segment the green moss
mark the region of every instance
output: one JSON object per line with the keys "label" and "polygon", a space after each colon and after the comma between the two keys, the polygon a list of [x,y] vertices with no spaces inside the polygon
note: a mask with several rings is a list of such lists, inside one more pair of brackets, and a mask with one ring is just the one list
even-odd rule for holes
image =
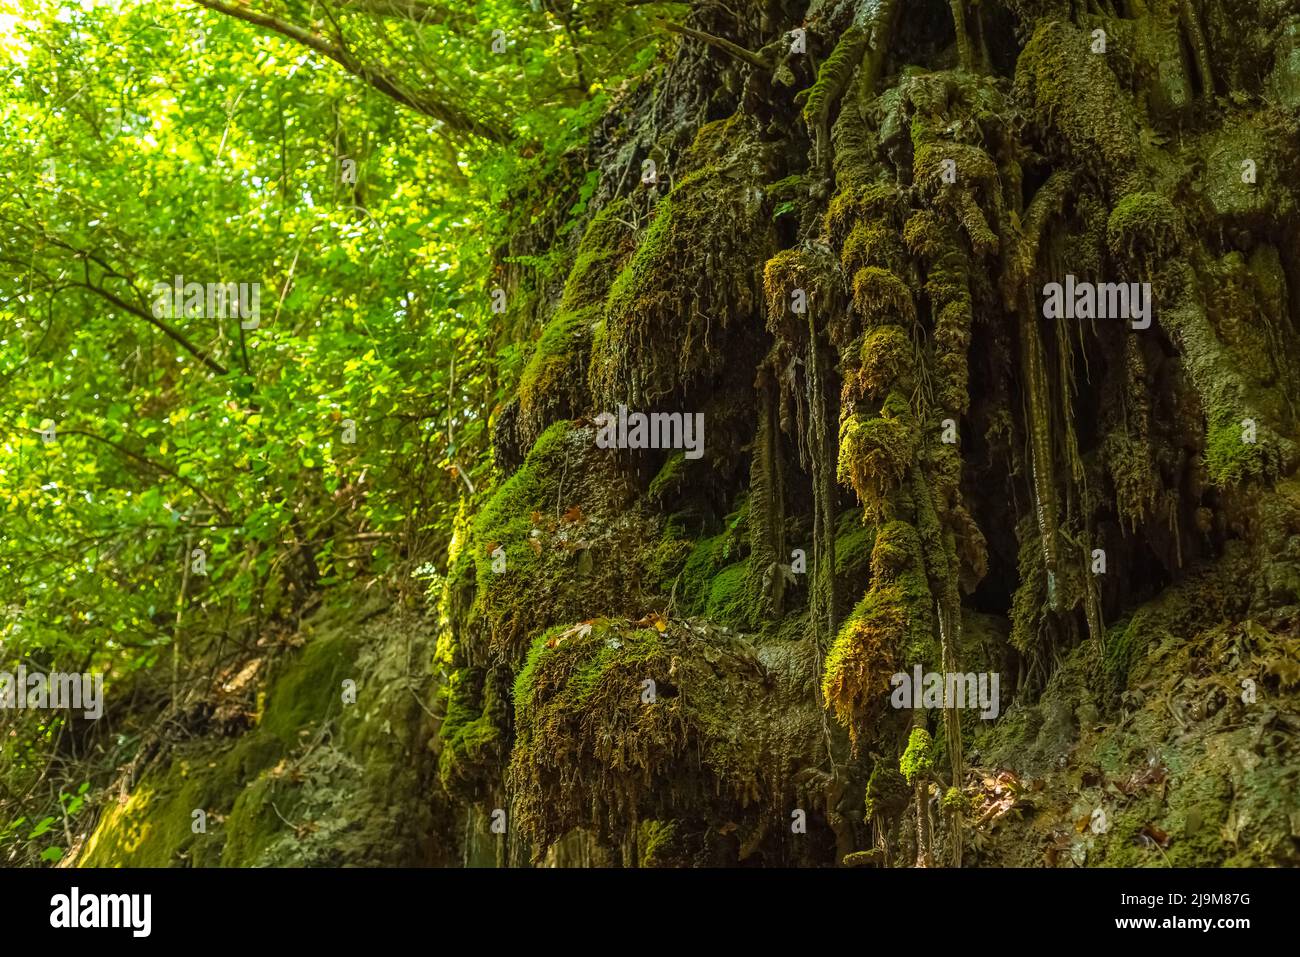
{"label": "green moss", "polygon": [[713,591],[714,578],[726,567],[742,557],[747,544],[748,502],[747,498],[737,510],[726,517],[724,530],[719,534],[699,539],[692,549],[683,569],[677,595],[678,605],[692,614],[702,614]]}
{"label": "green moss", "polygon": [[876,267],[866,267],[856,272],[853,282],[853,301],[856,309],[869,325],[894,324],[910,327],[915,320],[915,305],[909,288],[895,273]]}
{"label": "green moss", "polygon": [[609,203],[592,218],[574,257],[572,267],[567,278],[560,310],[577,309],[599,304],[603,301],[623,259],[627,254],[630,245],[631,229],[623,220],[628,216],[630,206],[628,200],[621,198]]}
{"label": "green moss", "polygon": [[279,815],[294,812],[296,801],[286,800],[292,795],[278,792],[279,778],[271,774],[264,774],[251,782],[237,797],[226,823],[230,836],[225,846],[222,861],[223,867],[253,866],[281,832],[284,824]]}
{"label": "green moss", "polygon": [[[532,547],[533,512],[549,512],[555,508],[558,480],[564,464],[565,447],[572,430],[570,422],[562,421],[552,425],[541,435],[518,470],[495,490],[475,521],[471,538],[477,588],[476,609],[486,617],[496,642],[512,643],[531,617],[530,591],[543,573],[549,550]],[[505,553],[505,569],[501,574],[493,571],[493,554],[498,547]]]}
{"label": "green moss", "polygon": [[726,568],[716,574],[711,582],[704,613],[710,620],[737,628],[746,629],[754,627],[757,623],[755,609],[751,606],[748,586],[750,575],[749,562],[742,562]]}
{"label": "green moss", "polygon": [[798,342],[806,333],[808,317],[792,310],[793,294],[796,289],[804,291],[806,309],[816,312],[819,307],[826,307],[834,300],[840,281],[832,259],[812,249],[792,249],[781,251],[767,261],[764,268],[764,292],[767,305],[766,323],[768,331],[789,342]]}
{"label": "green moss", "polygon": [[1115,490],[1116,509],[1122,525],[1135,529],[1156,506],[1160,486],[1151,455],[1149,442],[1137,439],[1116,428],[1108,434],[1103,442],[1104,462]]}
{"label": "green moss", "polygon": [[881,711],[888,694],[889,676],[896,672],[896,665],[909,625],[909,609],[903,588],[898,585],[876,584],[862,599],[842,626],[826,657],[822,682],[823,699],[841,723],[846,725],[855,744],[870,715]]}
{"label": "green moss", "polygon": [[696,542],[682,536],[682,530],[676,521],[670,519],[664,523],[662,533],[645,559],[644,563],[648,573],[647,585],[651,588],[657,588],[668,594],[678,585],[686,563],[696,546]]}
{"label": "green moss", "polygon": [[913,255],[929,258],[936,258],[945,248],[944,228],[938,216],[933,210],[921,210],[911,214],[904,227],[903,236],[904,242]]}
{"label": "green moss", "polygon": [[[1197,277],[1191,267],[1181,260],[1167,264],[1155,292],[1181,300],[1160,312],[1160,321],[1183,354],[1183,363],[1201,401],[1209,433],[1207,437],[1207,467],[1221,485],[1252,477],[1274,477],[1295,454],[1295,443],[1271,428],[1257,410],[1257,397],[1267,401],[1267,396],[1249,386],[1231,351],[1219,339],[1202,300],[1197,294]],[[1242,441],[1247,419],[1254,424],[1255,443]]]}
{"label": "green moss", "polygon": [[862,223],[879,221],[887,224],[898,220],[903,208],[903,200],[898,188],[890,183],[875,183],[841,190],[829,202],[823,223],[823,231],[826,239],[837,248],[841,248],[855,227]]}
{"label": "green moss", "polygon": [[[239,785],[231,775],[230,763],[218,759],[211,749],[192,747],[165,766],[152,772],[137,784],[125,803],[112,803],[104,812],[81,855],[80,865],[94,867],[146,867],[215,866],[219,859],[224,833],[216,818]],[[195,834],[193,811],[202,810],[208,815],[207,833]]]}
{"label": "green moss", "polygon": [[944,411],[956,416],[964,415],[969,408],[970,396],[968,385],[968,353],[973,315],[969,295],[962,295],[943,306],[936,321],[934,339],[940,383],[939,399]]}
{"label": "green moss", "polygon": [[864,522],[861,510],[848,510],[839,516],[836,523],[835,546],[836,574],[840,576],[856,577],[868,570],[875,540],[876,526]]}
{"label": "green moss", "polygon": [[816,82],[807,92],[802,111],[803,118],[810,127],[820,126],[826,122],[830,112],[843,93],[861,60],[867,45],[866,31],[857,26],[852,26],[841,34],[840,38],[830,56],[821,64]]}
{"label": "green moss", "polygon": [[[430,730],[420,698],[428,692],[429,673],[419,663],[430,657],[432,640],[424,623],[395,611],[377,618],[372,613],[387,603],[348,593],[318,608],[304,628],[305,645],[279,659],[257,724],[235,739],[218,736],[162,745],[152,764],[124,802],[106,806],[80,860],[93,866],[230,866],[434,863],[439,852],[425,846],[446,837],[434,824],[428,796],[427,763],[411,759],[426,747]],[[344,676],[357,681],[358,703],[343,705],[341,683]],[[206,811],[206,832],[195,834],[193,811]],[[431,836],[402,843],[389,840],[397,832]]]}
{"label": "green moss", "polygon": [[[979,146],[934,138],[929,122],[914,126],[913,138],[922,140],[917,143],[913,165],[914,181],[924,197],[936,202],[965,229],[976,255],[995,254],[1000,240],[988,223],[991,217],[995,223],[1001,218],[1002,191],[997,167],[992,158]],[[919,234],[914,239],[924,241]]]}
{"label": "green moss", "polygon": [[1019,583],[1013,595],[1010,617],[1012,622],[1011,645],[1022,653],[1028,653],[1037,646],[1046,600],[1046,571],[1043,564],[1041,540],[1035,526],[1023,520],[1017,530],[1020,537],[1018,557]]}
{"label": "green moss", "polygon": [[802,174],[793,174],[773,183],[769,189],[774,206],[773,220],[790,213],[796,213],[801,218],[809,197],[807,177]]}
{"label": "green moss", "polygon": [[864,336],[860,354],[861,361],[858,379],[863,395],[873,398],[882,397],[895,383],[911,381],[915,374],[915,361],[912,343],[905,329],[897,325],[883,325],[874,327]]}
{"label": "green moss", "polygon": [[1177,247],[1179,232],[1179,216],[1170,202],[1159,194],[1148,192],[1135,192],[1124,196],[1110,213],[1107,224],[1107,243],[1114,256],[1131,258],[1139,256],[1149,259],[1161,257]]}
{"label": "green moss", "polygon": [[888,523],[881,527],[876,538],[871,557],[871,567],[874,578],[887,582],[896,580],[900,574],[915,562],[919,553],[919,541],[915,530],[908,523],[896,520]]}
{"label": "green moss", "polygon": [[934,742],[928,731],[922,728],[915,728],[911,731],[907,747],[899,760],[899,770],[909,785],[914,783],[918,775],[927,775],[935,766]]}
{"label": "green moss", "polygon": [[652,502],[662,503],[670,500],[679,495],[686,480],[687,461],[684,452],[674,452],[665,462],[650,484],[647,495]]}
{"label": "green moss", "polygon": [[521,375],[517,390],[521,419],[529,424],[527,439],[546,426],[548,417],[558,413],[575,411],[580,402],[593,327],[600,316],[599,304],[575,310],[561,309],[548,323]]}
{"label": "green moss", "polygon": [[[935,194],[943,191],[948,187],[966,188],[976,185],[995,187],[998,181],[998,169],[992,158],[980,147],[958,142],[928,139],[917,146],[913,164],[915,181],[928,193]],[[943,176],[946,169],[954,169],[954,183],[945,183]]]}
{"label": "green moss", "polygon": [[883,405],[880,416],[872,418],[855,414],[844,419],[840,429],[840,448],[836,477],[841,483],[854,489],[864,506],[867,517],[874,520],[884,516],[887,494],[899,485],[911,466],[918,442],[916,425],[905,400],[897,393],[891,393]]}
{"label": "green moss", "polygon": [[[1205,453],[1205,464],[1211,480],[1216,486],[1225,487],[1249,480],[1271,480],[1277,477],[1281,466],[1275,450],[1267,441],[1261,441],[1259,425],[1228,421],[1211,425],[1208,431]],[[1253,434],[1254,441],[1247,440]]]}
{"label": "green moss", "polygon": [[282,675],[271,685],[259,727],[290,748],[297,745],[302,734],[339,713],[341,706],[342,680],[357,678],[353,664],[356,652],[356,641],[346,632],[332,631],[310,638],[302,650],[282,665]]}
{"label": "green moss", "polygon": [[480,668],[462,668],[451,672],[443,692],[445,713],[439,732],[441,744],[438,766],[439,777],[445,789],[453,793],[459,782],[472,779],[476,772],[501,760],[505,753],[505,728],[507,724],[504,703],[498,700],[494,685],[488,682]]}
{"label": "green moss", "polygon": [[883,761],[877,761],[874,765],[865,790],[865,812],[868,819],[879,816],[888,820],[902,812],[911,797],[906,780],[900,772]]}
{"label": "green moss", "polygon": [[766,164],[755,124],[741,115],[702,127],[684,162],[691,171],[677,179],[671,192],[659,203],[636,248],[611,285],[603,324],[595,334],[588,378],[592,392],[604,405],[623,400],[635,405],[651,405],[722,369],[727,361],[721,338],[737,318],[749,315],[758,292],[750,264],[772,247],[773,229],[770,218],[762,215],[766,202],[761,188]]}
{"label": "green moss", "polygon": [[1104,56],[1091,53],[1089,36],[1077,27],[1062,21],[1040,22],[1020,56],[1015,71],[1016,96],[1029,105],[1035,119],[1045,129],[1058,135],[1063,155],[1082,157],[1107,179],[1122,184],[1138,180],[1139,139],[1130,98],[1123,93]]}
{"label": "green moss", "polygon": [[632,230],[623,220],[629,213],[627,199],[618,199],[608,204],[593,216],[574,255],[561,300],[554,314],[547,323],[520,377],[517,391],[525,442],[533,441],[538,433],[558,417],[576,414],[584,404],[585,392],[584,382],[594,328],[601,317],[603,302],[620,265],[630,250]]}
{"label": "green moss", "polygon": [[[589,827],[600,833],[627,836],[638,819],[673,819],[678,811],[752,793],[762,768],[760,741],[744,729],[741,714],[761,693],[755,678],[763,672],[749,649],[725,642],[716,632],[706,638],[673,622],[662,622],[662,629],[638,627],[625,620],[601,620],[549,630],[534,641],[513,688],[518,729],[507,778],[515,800],[517,826],[533,846],[535,857],[574,827]],[[672,779],[671,795],[653,787],[655,780]]]}
{"label": "green moss", "polygon": [[638,844],[639,856],[639,867],[648,868],[678,866],[674,858],[677,839],[677,823],[673,821],[648,820],[641,823]]}
{"label": "green moss", "polygon": [[880,222],[860,222],[852,227],[840,251],[840,261],[845,274],[852,275],[862,268],[871,266],[892,270],[900,267],[904,260],[904,250],[898,239],[896,230]]}

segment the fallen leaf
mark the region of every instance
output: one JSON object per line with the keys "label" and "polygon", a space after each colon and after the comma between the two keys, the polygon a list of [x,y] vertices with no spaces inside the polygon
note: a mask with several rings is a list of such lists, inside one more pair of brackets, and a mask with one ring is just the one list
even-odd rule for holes
{"label": "fallen leaf", "polygon": [[534,526],[540,524],[542,517],[540,511],[534,510],[531,514],[531,521]]}
{"label": "fallen leaf", "polygon": [[1169,835],[1154,824],[1148,822],[1141,830],[1140,835],[1153,841],[1162,848],[1168,847],[1169,843]]}
{"label": "fallen leaf", "polygon": [[499,542],[493,541],[486,544],[484,548],[485,554],[491,558],[496,550],[499,546]]}
{"label": "fallen leaf", "polygon": [[542,552],[542,547],[539,541],[533,538],[528,539],[528,543],[536,556],[540,556]]}
{"label": "fallen leaf", "polygon": [[666,631],[668,624],[667,619],[658,612],[652,611],[641,619],[635,622],[635,624],[655,628],[658,632],[662,632]]}
{"label": "fallen leaf", "polygon": [[557,647],[570,637],[586,638],[590,635],[596,619],[591,619],[576,624],[550,639],[545,647],[552,648]]}
{"label": "fallen leaf", "polygon": [[578,505],[573,505],[566,510],[562,517],[562,522],[569,523],[580,522],[584,521],[585,517],[581,509]]}

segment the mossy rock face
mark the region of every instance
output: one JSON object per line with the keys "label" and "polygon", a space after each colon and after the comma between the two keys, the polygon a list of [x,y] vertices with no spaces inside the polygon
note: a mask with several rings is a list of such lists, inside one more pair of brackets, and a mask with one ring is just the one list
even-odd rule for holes
{"label": "mossy rock face", "polygon": [[632,256],[611,285],[603,323],[595,334],[590,371],[591,388],[599,403],[609,407],[621,402],[638,409],[678,402],[694,385],[717,376],[727,365],[730,334],[752,314],[761,297],[757,264],[774,243],[765,187],[771,165],[751,119],[739,115],[704,126],[683,161],[687,171],[676,179],[670,193],[659,203]]}
{"label": "mossy rock face", "polygon": [[1162,196],[1148,192],[1138,192],[1125,195],[1111,212],[1107,226],[1108,246],[1116,257],[1160,257],[1175,248],[1180,232],[1180,219],[1172,204]]}
{"label": "mossy rock face", "polygon": [[789,678],[768,670],[752,645],[702,623],[654,618],[647,623],[602,619],[552,629],[537,637],[515,682],[516,738],[508,778],[515,801],[515,819],[538,856],[573,827],[586,827],[614,844],[626,838],[636,820],[694,818],[743,822],[742,828],[757,828],[749,803],[789,779],[794,741],[810,744],[819,732],[815,710],[782,708]]}
{"label": "mossy rock face", "polygon": [[846,30],[840,37],[832,53],[820,66],[816,81],[810,89],[799,94],[799,99],[803,100],[802,115],[806,124],[813,126],[825,123],[831,107],[844,91],[860,61],[868,43],[867,31],[856,25]]}
{"label": "mossy rock face", "polygon": [[710,584],[704,608],[705,616],[712,622],[743,631],[749,631],[759,628],[763,624],[764,610],[761,600],[752,586],[755,579],[751,560],[726,567],[714,575]]}
{"label": "mossy rock face", "polygon": [[1277,174],[1281,168],[1294,167],[1297,155],[1285,151],[1288,140],[1294,141],[1278,123],[1279,118],[1266,110],[1228,117],[1221,125],[1189,143],[1182,156],[1188,164],[1194,164],[1200,174],[1196,184],[1199,198],[1206,204],[1208,212],[1222,227],[1268,229],[1269,224],[1290,218],[1296,209],[1295,183]]}
{"label": "mossy rock face", "polygon": [[1139,153],[1138,129],[1129,97],[1125,96],[1104,55],[1092,54],[1090,35],[1065,21],[1040,22],[1021,54],[1015,70],[1015,95],[1030,106],[1034,117],[1050,134],[1045,141],[1060,143],[1065,157],[1082,159],[1093,166],[1108,181],[1118,183],[1135,182]]}
{"label": "mossy rock face", "polygon": [[858,381],[863,395],[869,398],[880,398],[898,382],[911,382],[915,370],[913,346],[904,328],[894,325],[884,325],[871,329],[864,338],[860,356],[861,364]]}
{"label": "mossy rock face", "polygon": [[558,618],[572,618],[591,608],[590,593],[609,597],[620,610],[628,597],[626,587],[613,587],[612,582],[626,583],[642,578],[637,549],[628,543],[652,537],[652,526],[627,509],[634,493],[627,478],[620,473],[616,450],[598,449],[594,429],[562,421],[549,427],[538,440],[519,469],[496,489],[476,518],[466,548],[475,570],[476,594],[472,616],[485,624],[489,646],[522,655],[522,642]]}
{"label": "mossy rock face", "polygon": [[918,445],[916,423],[905,403],[897,393],[890,394],[877,417],[856,414],[846,417],[841,426],[837,477],[841,484],[852,488],[862,502],[867,519],[877,520],[885,516],[888,495],[898,488],[911,464]]}
{"label": "mossy rock face", "polygon": [[836,523],[835,552],[836,572],[848,585],[861,584],[865,581],[865,573],[869,572],[871,555],[874,548],[876,527],[863,521],[860,509],[851,509],[840,514]]}
{"label": "mossy rock face", "polygon": [[258,723],[258,730],[274,737],[287,749],[298,745],[302,731],[309,729],[332,711],[338,714],[341,682],[350,675],[357,651],[354,637],[343,631],[315,628],[315,637],[306,641],[302,649],[282,664],[280,673],[268,690],[264,707]]}
{"label": "mossy rock face", "polygon": [[[453,862],[456,844],[446,810],[428,801],[432,766],[421,760],[434,727],[419,699],[431,693],[433,679],[426,664],[433,657],[429,630],[419,618],[398,612],[376,617],[376,606],[344,601],[320,610],[304,630],[304,645],[279,659],[257,724],[238,738],[195,740],[164,751],[122,802],[105,808],[78,861],[89,866],[391,866]],[[356,703],[344,701],[344,680],[355,682]],[[195,832],[196,810],[206,813],[206,831]],[[409,834],[409,840],[392,840],[395,834]]]}
{"label": "mossy rock face", "polygon": [[229,749],[225,754],[209,746],[191,744],[175,752],[166,765],[145,774],[123,802],[114,802],[104,810],[97,825],[82,850],[79,866],[98,867],[144,867],[219,866],[225,836],[219,818],[241,787],[239,755]]}
{"label": "mossy rock face", "polygon": [[1275,729],[1276,715],[1300,713],[1300,670],[1272,666],[1295,653],[1295,640],[1276,617],[1242,620],[1232,601],[1221,608],[1226,620],[1207,628],[1194,623],[1212,620],[1186,595],[1173,606],[1144,608],[1117,631],[1148,633],[1115,652],[1133,660],[1119,712],[1109,717],[1096,709],[1096,648],[1088,644],[1074,651],[1035,705],[1015,707],[990,729],[982,729],[973,751],[982,767],[1011,769],[1022,783],[1032,780],[1034,813],[1013,819],[976,837],[977,864],[994,861],[1021,865],[1135,867],[1296,866],[1300,859],[1293,832],[1296,754],[1288,734]]}
{"label": "mossy rock face", "polygon": [[441,748],[438,766],[440,782],[449,793],[459,793],[461,784],[467,782],[473,785],[480,775],[499,765],[506,753],[507,725],[506,704],[495,682],[490,681],[484,669],[466,666],[451,672],[445,687],[445,713],[440,729]]}
{"label": "mossy rock face", "polygon": [[585,372],[594,328],[602,314],[599,304],[577,309],[562,309],[547,323],[522,374],[518,388],[520,441],[525,446],[535,442],[545,427],[558,419],[571,417],[586,408]]}
{"label": "mossy rock face", "polygon": [[683,556],[670,539],[663,550],[641,546],[659,541],[658,524],[631,505],[635,491],[618,460],[619,450],[597,448],[594,429],[564,421],[553,424],[539,438],[518,470],[498,486],[474,520],[454,561],[458,578],[474,578],[469,608],[459,604],[438,646],[438,664],[448,675],[438,700],[443,718],[438,776],[448,792],[467,800],[498,784],[499,770],[509,748],[509,681],[524,657],[531,639],[556,621],[600,614],[643,614],[640,584],[650,584]]}
{"label": "mossy rock face", "polygon": [[[723,520],[723,529],[717,534],[697,539],[690,550],[677,583],[677,596],[682,608],[690,614],[703,614],[710,600],[714,598],[717,580],[724,569],[746,567],[738,561],[748,556],[749,542],[746,533],[748,514],[748,503],[743,504]],[[732,586],[744,584],[737,580],[733,572]],[[716,591],[719,600],[723,597],[726,588]]]}
{"label": "mossy rock face", "polygon": [[630,215],[628,202],[624,199],[610,202],[591,219],[576,252],[559,305],[547,323],[520,378],[518,389],[519,411],[519,440],[527,448],[554,422],[586,411],[590,403],[585,381],[593,334],[601,322],[605,298],[620,266],[632,248],[633,229],[626,219]]}
{"label": "mossy rock face", "polygon": [[1274,67],[1268,78],[1267,85],[1272,99],[1281,106],[1294,112],[1300,111],[1300,14],[1291,17],[1286,21],[1275,49]]}

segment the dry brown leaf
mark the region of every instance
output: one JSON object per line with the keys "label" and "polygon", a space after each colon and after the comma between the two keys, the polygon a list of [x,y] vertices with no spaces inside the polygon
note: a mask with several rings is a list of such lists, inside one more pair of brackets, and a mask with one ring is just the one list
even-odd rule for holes
{"label": "dry brown leaf", "polygon": [[1141,835],[1153,841],[1162,848],[1167,848],[1170,841],[1169,835],[1161,829],[1148,821],[1141,830]]}
{"label": "dry brown leaf", "polygon": [[590,619],[574,625],[554,637],[548,641],[546,647],[551,648],[557,647],[569,638],[575,636],[583,638],[589,636],[596,619]]}

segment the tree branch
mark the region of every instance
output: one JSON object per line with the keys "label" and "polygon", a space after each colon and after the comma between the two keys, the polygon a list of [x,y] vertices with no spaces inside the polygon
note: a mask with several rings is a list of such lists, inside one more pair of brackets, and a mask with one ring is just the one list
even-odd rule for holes
{"label": "tree branch", "polygon": [[347,49],[301,27],[272,16],[219,0],[193,0],[198,4],[208,9],[272,31],[296,42],[332,60],[373,88],[415,111],[435,119],[454,129],[492,142],[505,143],[509,138],[508,132],[488,122],[464,113],[440,101],[417,95],[403,87],[398,79],[380,68],[366,65],[354,57]]}
{"label": "tree branch", "polygon": [[351,9],[355,9],[377,16],[407,19],[421,25],[430,24],[465,28],[473,21],[468,16],[448,10],[425,0],[340,0],[340,5]]}
{"label": "tree branch", "polygon": [[686,26],[663,20],[657,20],[656,24],[664,30],[693,38],[715,47],[757,68],[770,70],[775,66],[760,55],[723,38]]}
{"label": "tree branch", "polygon": [[181,476],[174,470],[108,439],[91,432],[79,429],[61,429],[56,433],[60,436],[79,435],[106,445],[133,460],[171,477],[199,496],[207,505],[224,518],[230,518],[230,512],[195,484]]}
{"label": "tree branch", "polygon": [[146,311],[123,300],[109,291],[87,282],[81,282],[74,285],[88,289],[119,308],[144,320],[173,340],[212,371],[219,375],[227,375],[229,370],[186,337],[183,333],[169,326]]}

